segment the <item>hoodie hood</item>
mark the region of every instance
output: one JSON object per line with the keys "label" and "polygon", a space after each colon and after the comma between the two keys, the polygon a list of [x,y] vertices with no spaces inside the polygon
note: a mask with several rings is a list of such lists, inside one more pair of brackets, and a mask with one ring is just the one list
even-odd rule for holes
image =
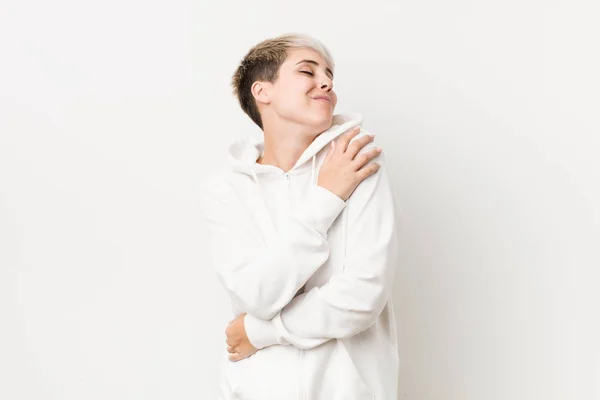
{"label": "hoodie hood", "polygon": [[[248,175],[258,185],[257,172],[265,171],[273,167],[262,165],[255,163],[264,150],[264,135],[257,137],[253,137],[247,135],[238,138],[229,145],[228,154],[228,169],[234,172]],[[311,176],[311,181],[315,182],[316,176],[315,170],[316,168],[316,154],[338,136],[352,128],[362,124],[362,116],[357,113],[350,113],[346,114],[334,114],[331,127],[318,135],[302,154],[290,171],[292,171],[302,166],[310,159],[312,159]]]}

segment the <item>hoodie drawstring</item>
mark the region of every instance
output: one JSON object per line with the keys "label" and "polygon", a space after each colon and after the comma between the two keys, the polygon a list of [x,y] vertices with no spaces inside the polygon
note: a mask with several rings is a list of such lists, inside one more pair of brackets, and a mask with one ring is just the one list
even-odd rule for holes
{"label": "hoodie drawstring", "polygon": [[260,186],[260,185],[256,172],[252,169],[251,171],[254,182],[259,186]]}
{"label": "hoodie drawstring", "polygon": [[[316,155],[313,155],[312,158],[311,179],[312,184],[315,185],[317,184],[316,167]],[[254,181],[259,187],[261,185],[260,184],[256,173],[254,169],[250,169],[251,174]]]}
{"label": "hoodie drawstring", "polygon": [[316,185],[317,181],[316,177],[315,176],[315,155],[313,155],[312,158],[312,165],[311,178],[313,185]]}
{"label": "hoodie drawstring", "polygon": [[[314,186],[317,184],[317,179],[316,168],[317,156],[315,153],[312,157],[312,166],[310,176],[310,180]],[[254,169],[250,168],[249,170],[252,175],[252,180],[259,186],[260,186],[260,182],[258,180],[258,175],[256,175],[256,171]]]}

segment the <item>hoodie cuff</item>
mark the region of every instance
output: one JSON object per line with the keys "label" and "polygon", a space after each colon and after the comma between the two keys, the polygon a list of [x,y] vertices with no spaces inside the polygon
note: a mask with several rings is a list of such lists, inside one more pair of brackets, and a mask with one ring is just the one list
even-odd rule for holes
{"label": "hoodie cuff", "polygon": [[307,222],[325,237],[327,237],[327,232],[335,220],[346,205],[345,201],[331,191],[316,184],[310,186],[303,205],[300,210],[299,215],[303,220]]}
{"label": "hoodie cuff", "polygon": [[244,325],[247,337],[250,343],[257,349],[261,349],[273,345],[278,344],[277,340],[275,327],[271,321],[265,321],[257,318],[247,313],[244,318]]}

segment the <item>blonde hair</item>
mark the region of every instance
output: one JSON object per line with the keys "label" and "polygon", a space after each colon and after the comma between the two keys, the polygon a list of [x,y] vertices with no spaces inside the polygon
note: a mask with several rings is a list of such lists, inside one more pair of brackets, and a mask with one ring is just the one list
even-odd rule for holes
{"label": "blonde hair", "polygon": [[274,38],[265,40],[252,47],[242,60],[232,77],[233,94],[237,97],[242,110],[263,130],[261,117],[255,100],[251,92],[252,85],[256,80],[272,82],[277,80],[280,67],[288,56],[288,49],[295,48],[308,48],[317,52],[325,61],[333,72],[334,70],[334,61],[329,51],[320,41],[305,34],[287,33]]}

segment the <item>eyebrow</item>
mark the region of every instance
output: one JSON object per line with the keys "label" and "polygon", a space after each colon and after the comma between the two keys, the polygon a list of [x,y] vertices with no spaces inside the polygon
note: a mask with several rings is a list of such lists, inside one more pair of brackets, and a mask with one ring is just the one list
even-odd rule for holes
{"label": "eyebrow", "polygon": [[[295,64],[297,65],[303,63],[307,63],[317,65],[315,66],[319,66],[319,63],[313,60],[308,59],[304,59]],[[331,79],[333,80],[333,73],[330,68],[326,67],[326,71],[331,75]]]}

